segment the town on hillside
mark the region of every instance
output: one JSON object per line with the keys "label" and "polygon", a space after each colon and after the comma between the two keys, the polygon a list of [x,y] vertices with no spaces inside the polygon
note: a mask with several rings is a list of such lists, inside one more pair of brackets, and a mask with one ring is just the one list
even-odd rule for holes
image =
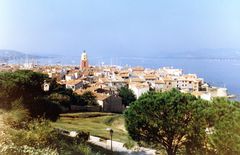
{"label": "town on hillside", "polygon": [[[149,91],[153,91],[162,92],[176,88],[185,93],[190,93],[205,100],[210,100],[216,97],[229,97],[226,88],[222,88],[211,86],[206,82],[205,82],[203,78],[199,78],[196,74],[184,74],[183,69],[177,69],[170,67],[165,67],[157,69],[152,69],[144,68],[139,66],[135,67],[124,67],[112,65],[92,66],[89,62],[89,60],[86,52],[84,50],[80,59],[80,66],[67,66],[53,65],[49,66],[35,65],[33,63],[29,63],[22,65],[6,64],[2,64],[0,68],[1,71],[12,71],[24,69],[32,70],[38,72],[46,74],[51,78],[55,78],[59,84],[65,85],[66,89],[72,89],[76,93],[80,95],[87,91],[90,91],[96,96],[97,102],[101,108],[102,111],[109,112],[122,112],[124,109],[121,98],[118,95],[118,90],[122,87],[126,87],[132,90],[136,97],[139,98],[143,94]],[[48,83],[45,83],[45,88],[49,88]]]}

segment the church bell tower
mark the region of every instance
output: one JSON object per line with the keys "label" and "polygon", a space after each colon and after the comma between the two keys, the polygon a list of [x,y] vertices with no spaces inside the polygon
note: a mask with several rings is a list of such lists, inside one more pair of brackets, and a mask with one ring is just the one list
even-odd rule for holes
{"label": "church bell tower", "polygon": [[88,59],[87,55],[85,50],[84,50],[81,56],[80,69],[85,70],[83,69],[88,69],[89,66]]}

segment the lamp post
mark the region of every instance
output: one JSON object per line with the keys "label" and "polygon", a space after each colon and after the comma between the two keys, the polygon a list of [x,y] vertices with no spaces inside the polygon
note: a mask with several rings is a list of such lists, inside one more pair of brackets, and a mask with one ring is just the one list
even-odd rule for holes
{"label": "lamp post", "polygon": [[112,146],[112,142],[113,130],[110,128],[105,129],[108,130],[110,134],[111,140],[111,151],[113,151]]}

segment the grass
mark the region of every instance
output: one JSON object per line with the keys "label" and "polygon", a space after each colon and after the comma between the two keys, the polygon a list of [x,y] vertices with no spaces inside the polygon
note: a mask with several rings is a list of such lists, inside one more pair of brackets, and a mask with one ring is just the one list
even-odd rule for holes
{"label": "grass", "polygon": [[105,129],[110,127],[112,128],[114,132],[113,136],[113,140],[122,142],[124,143],[128,141],[128,134],[124,126],[124,119],[122,115],[120,114],[104,113],[86,112],[84,113],[80,113],[62,114],[57,122],[54,122],[53,125],[55,127],[71,130],[79,130],[87,132],[90,132],[91,135],[100,137],[104,139],[109,139],[110,137],[109,133],[110,132]]}
{"label": "grass", "polygon": [[111,116],[116,115],[112,113],[108,113],[94,112],[83,112],[81,113],[72,113],[60,114],[60,117],[64,117],[77,118],[87,118],[94,117],[107,116]]}

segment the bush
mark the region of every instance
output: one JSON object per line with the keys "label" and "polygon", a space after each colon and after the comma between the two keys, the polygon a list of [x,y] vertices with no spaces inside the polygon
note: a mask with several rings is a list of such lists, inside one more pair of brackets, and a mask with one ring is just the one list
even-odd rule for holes
{"label": "bush", "polygon": [[78,134],[76,138],[77,142],[80,143],[84,143],[89,139],[90,135],[90,134],[91,133],[82,131],[78,131],[77,130]]}
{"label": "bush", "polygon": [[[75,138],[64,136],[57,130],[54,130],[50,124],[51,123],[47,120],[39,118],[28,122],[28,125],[24,128],[13,128],[6,126],[3,132],[1,129],[0,135],[1,139],[0,140],[0,154],[6,155],[10,154],[33,155],[56,155],[60,154],[69,155],[75,154],[86,155],[94,154],[91,148],[86,145],[86,141],[87,141],[89,137],[89,133],[79,131],[77,137]],[[11,112],[7,112],[9,113],[3,116],[8,115],[9,119],[11,120],[14,118],[10,118],[16,115]]]}
{"label": "bush", "polygon": [[[13,154],[20,155],[56,155],[58,154],[57,150],[52,147],[51,146],[54,141],[50,141],[50,139],[53,139],[54,134],[51,134],[49,126],[45,121],[40,122],[42,123],[35,121],[26,123],[22,129],[20,125],[14,125],[14,121],[17,124],[21,124],[19,120],[24,120],[24,115],[26,114],[22,114],[22,111],[18,110],[13,110],[15,111],[11,111],[3,112],[3,113],[0,117],[7,118],[7,119],[8,120],[4,119],[4,122],[0,122],[0,123],[4,123],[0,125],[0,154],[3,155],[9,155]],[[16,117],[19,116],[21,117]],[[9,124],[4,124],[7,123]]]}
{"label": "bush", "polygon": [[124,143],[124,147],[128,148],[126,149],[131,149],[135,146],[136,146],[137,143],[130,138],[132,137],[128,137],[128,139],[126,143]]}
{"label": "bush", "polygon": [[0,154],[3,155],[59,155],[59,153],[55,150],[51,149],[47,147],[48,148],[39,149],[32,147],[30,147],[26,145],[22,146],[17,146],[12,143],[8,144],[2,144],[0,147]]}
{"label": "bush", "polygon": [[56,136],[53,131],[52,127],[50,126],[49,121],[42,119],[38,119],[33,121],[32,121],[28,124],[26,129],[10,130],[10,134],[12,135],[12,141],[15,145],[20,146],[26,145],[31,147],[40,148],[44,148],[49,146],[53,146],[52,143],[53,142],[54,142],[56,138],[54,137]]}

